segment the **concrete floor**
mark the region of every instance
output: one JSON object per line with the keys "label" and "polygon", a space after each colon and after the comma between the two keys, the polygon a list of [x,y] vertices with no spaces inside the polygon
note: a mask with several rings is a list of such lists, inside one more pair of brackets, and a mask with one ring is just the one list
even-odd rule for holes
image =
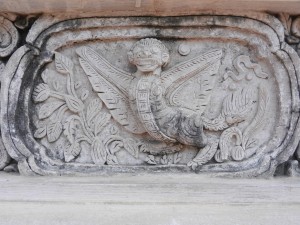
{"label": "concrete floor", "polygon": [[61,224],[84,225],[90,224],[117,225],[219,225],[269,225],[300,224],[300,178],[289,178],[285,177],[268,179],[232,179],[210,178],[197,174],[151,175],[147,174],[134,176],[124,174],[111,177],[23,177],[16,174],[0,173],[0,224],[9,225],[28,224],[32,225],[41,224],[45,225]]}

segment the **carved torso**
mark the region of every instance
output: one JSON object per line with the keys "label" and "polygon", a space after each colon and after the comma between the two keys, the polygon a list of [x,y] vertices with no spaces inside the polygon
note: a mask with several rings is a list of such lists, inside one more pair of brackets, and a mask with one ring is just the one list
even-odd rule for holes
{"label": "carved torso", "polygon": [[178,141],[184,144],[197,146],[198,147],[204,147],[206,144],[206,138],[203,131],[203,126],[200,117],[194,113],[188,112],[186,110],[168,106],[163,98],[164,94],[159,78],[155,76],[144,76],[146,77],[136,78],[132,80],[130,91],[131,106],[134,112],[136,111],[145,129],[151,136],[157,140],[169,142],[174,142]]}
{"label": "carved torso", "polygon": [[163,141],[174,142],[175,140],[170,138],[160,131],[160,129],[157,124],[154,117],[152,110],[152,104],[150,99],[151,93],[152,88],[157,80],[154,76],[149,76],[147,77],[143,77],[139,78],[135,77],[132,81],[130,85],[129,96],[131,109],[136,112],[146,131],[154,138],[158,140]]}

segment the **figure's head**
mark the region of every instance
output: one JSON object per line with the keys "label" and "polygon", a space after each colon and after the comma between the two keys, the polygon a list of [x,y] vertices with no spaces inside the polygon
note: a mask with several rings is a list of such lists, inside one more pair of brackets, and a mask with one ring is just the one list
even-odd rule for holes
{"label": "figure's head", "polygon": [[152,38],[145,38],[147,39],[142,39],[134,44],[131,49],[128,53],[129,61],[137,67],[138,71],[145,73],[154,72],[158,69],[160,69],[166,65],[169,61],[169,54],[168,50],[162,42],[156,39]]}

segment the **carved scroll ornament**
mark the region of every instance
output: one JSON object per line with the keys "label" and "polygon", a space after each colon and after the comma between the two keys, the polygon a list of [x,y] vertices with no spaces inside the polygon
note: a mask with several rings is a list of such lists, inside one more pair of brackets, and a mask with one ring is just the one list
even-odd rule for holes
{"label": "carved scroll ornament", "polygon": [[[12,22],[5,18],[1,16],[0,17],[0,83],[2,80],[5,67],[5,63],[4,58],[10,56],[16,48],[19,41],[19,34],[17,30],[14,26]],[[10,157],[7,152],[4,145],[3,144],[1,136],[0,138],[0,170],[1,170],[7,166],[10,161]]]}

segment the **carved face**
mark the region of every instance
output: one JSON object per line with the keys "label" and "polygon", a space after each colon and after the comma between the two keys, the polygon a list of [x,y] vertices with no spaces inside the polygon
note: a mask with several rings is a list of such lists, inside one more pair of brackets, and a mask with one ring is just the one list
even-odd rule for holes
{"label": "carved face", "polygon": [[142,72],[143,73],[148,73],[153,72],[159,69],[167,63],[169,59],[169,55],[165,46],[159,41],[155,39],[142,39],[133,46],[132,50],[128,53],[129,59],[132,64],[136,65],[138,71]]}

